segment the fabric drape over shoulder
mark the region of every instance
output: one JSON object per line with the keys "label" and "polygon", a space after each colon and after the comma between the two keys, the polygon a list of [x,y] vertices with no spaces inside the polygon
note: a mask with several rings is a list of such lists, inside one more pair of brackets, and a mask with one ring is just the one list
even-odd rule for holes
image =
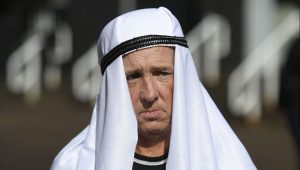
{"label": "fabric drape over shoulder", "polygon": [[[133,164],[135,149],[138,140],[137,123],[130,97],[124,70],[122,55],[143,48],[148,48],[154,46],[175,46],[174,80],[171,133],[169,150],[169,154],[166,166],[167,170],[252,170],[256,169],[247,152],[241,143],[227,123],[207,92],[199,80],[190,51],[183,41],[183,44],[171,41],[156,41],[153,43],[146,39],[142,41],[147,43],[142,45],[134,41],[137,38],[145,36],[169,37],[175,41],[179,36],[179,40],[184,38],[180,24],[168,9],[162,7],[156,8],[138,10],[121,15],[107,24],[101,33],[98,44],[98,54],[103,76],[100,87],[100,91],[96,101],[90,125],[77,136],[67,145],[63,149],[56,157],[52,165],[51,170],[131,170]],[[129,48],[131,42],[139,44],[133,48]]]}

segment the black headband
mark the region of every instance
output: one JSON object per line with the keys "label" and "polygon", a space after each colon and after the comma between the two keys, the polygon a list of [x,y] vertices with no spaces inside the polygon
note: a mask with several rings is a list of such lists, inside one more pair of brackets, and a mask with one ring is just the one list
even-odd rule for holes
{"label": "black headband", "polygon": [[143,36],[131,39],[121,43],[119,45],[115,47],[108,53],[104,56],[100,64],[101,66],[101,72],[103,75],[105,71],[107,66],[111,64],[115,59],[121,55],[126,53],[127,52],[141,48],[149,46],[164,44],[175,44],[180,45],[184,47],[188,47],[187,42],[184,38],[185,37],[168,36],[164,35],[145,35],[147,36]]}

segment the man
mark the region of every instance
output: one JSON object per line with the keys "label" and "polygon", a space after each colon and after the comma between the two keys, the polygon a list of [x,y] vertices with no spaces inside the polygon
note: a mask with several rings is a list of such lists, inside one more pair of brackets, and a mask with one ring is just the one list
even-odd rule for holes
{"label": "man", "polygon": [[55,159],[51,170],[123,170],[138,169],[197,170],[213,170],[217,169],[228,170],[235,170],[256,169],[247,152],[228,125],[200,82],[188,47],[177,19],[164,7],[156,9],[146,9],[134,11],[120,16],[108,23],[103,30],[99,39],[98,54],[103,76],[99,94],[97,98],[90,125],[66,146]]}

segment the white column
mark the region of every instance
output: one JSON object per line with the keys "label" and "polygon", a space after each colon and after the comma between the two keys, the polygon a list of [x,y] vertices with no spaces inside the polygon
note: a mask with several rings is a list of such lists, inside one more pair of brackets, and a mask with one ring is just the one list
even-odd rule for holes
{"label": "white column", "polygon": [[257,45],[260,44],[261,41],[265,39],[268,34],[273,30],[276,25],[277,21],[277,14],[278,10],[277,9],[277,5],[275,0],[244,0],[243,3],[243,15],[242,19],[243,27],[243,49],[242,56],[245,57],[253,50],[254,50]]}

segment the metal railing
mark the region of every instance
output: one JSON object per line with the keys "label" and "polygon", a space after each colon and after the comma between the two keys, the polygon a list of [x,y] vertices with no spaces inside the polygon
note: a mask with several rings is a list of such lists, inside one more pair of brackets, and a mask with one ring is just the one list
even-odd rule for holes
{"label": "metal railing", "polygon": [[93,102],[95,99],[99,91],[99,85],[102,77],[100,68],[98,64],[97,49],[97,44],[95,44],[74,63],[72,70],[72,90],[75,98],[80,101],[88,101]]}
{"label": "metal railing", "polygon": [[270,105],[276,105],[278,100],[279,88],[279,79],[280,65],[285,54],[283,52],[293,37],[299,36],[299,9],[290,12],[284,20],[268,35],[266,39],[259,44],[257,46],[242,62],[231,74],[228,81],[228,106],[232,113],[237,116],[245,116],[252,121],[257,121],[260,119],[262,112],[262,105],[263,101]]}
{"label": "metal railing", "polygon": [[[47,88],[53,89],[59,86],[61,82],[61,65],[66,62],[69,61],[72,55],[72,31],[69,26],[69,25],[64,22],[57,22],[55,19],[56,15],[52,12],[46,10],[44,11],[40,11],[33,19],[24,41],[9,57],[7,61],[7,69],[6,76],[7,86],[10,91],[15,94],[24,94],[25,102],[34,103],[40,98],[42,85],[43,79]],[[47,56],[47,61],[45,70],[43,73],[42,62],[42,54],[44,50],[46,50]],[[47,40],[51,34],[54,34],[54,46],[47,48]]]}
{"label": "metal railing", "polygon": [[215,85],[219,81],[220,73],[220,60],[228,55],[230,51],[230,26],[228,21],[223,17],[217,14],[210,14],[203,18],[203,20],[196,25],[186,36],[187,41],[191,52],[199,75],[203,76],[202,78],[207,84],[211,85]]}

